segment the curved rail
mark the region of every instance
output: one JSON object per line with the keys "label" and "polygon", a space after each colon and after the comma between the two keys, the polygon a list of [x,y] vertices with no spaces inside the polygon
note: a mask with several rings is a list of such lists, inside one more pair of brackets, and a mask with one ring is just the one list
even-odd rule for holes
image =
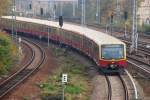
{"label": "curved rail", "polygon": [[134,88],[134,96],[135,100],[138,100],[138,93],[137,88],[132,77],[126,69],[125,71],[129,77],[131,81]]}
{"label": "curved rail", "polygon": [[128,90],[125,82],[119,73],[119,77],[121,81],[124,88],[125,98],[125,100],[129,100]]}
{"label": "curved rail", "polygon": [[9,77],[11,78],[7,79],[7,81],[3,82],[4,83],[0,85],[0,98],[2,98],[4,96],[18,85],[27,78],[41,66],[45,59],[45,53],[43,49],[38,45],[28,40],[24,39],[25,40],[31,44],[32,44],[36,47],[38,48],[41,53],[41,59],[39,63],[37,63],[39,64],[33,67],[35,68],[29,69],[28,70],[28,65],[29,67],[31,63],[32,64],[33,60],[34,60],[33,58],[35,58],[35,53],[31,53],[33,54],[32,56],[32,61],[31,59],[30,63],[27,64],[26,65],[24,68],[13,75]]}
{"label": "curved rail", "polygon": [[[15,76],[23,70],[32,63],[32,62],[35,57],[35,53],[33,49],[27,44],[23,42],[21,42],[25,45],[31,50],[32,54],[30,60],[19,70],[15,73],[13,74],[5,80],[0,83],[0,87],[11,79],[11,78]],[[0,88],[0,89],[1,89],[2,88]]]}
{"label": "curved rail", "polygon": [[[128,89],[126,84],[124,80],[120,74],[116,76],[117,78],[118,76],[124,89],[124,100],[129,100],[129,98]],[[106,80],[108,85],[108,98],[107,96],[108,100],[112,100],[112,91],[113,93],[112,89],[111,82],[109,78],[109,76],[105,75]]]}
{"label": "curved rail", "polygon": [[112,96],[112,92],[111,85],[110,81],[107,75],[105,75],[106,80],[108,85],[108,98],[107,96],[108,100],[111,100]]}

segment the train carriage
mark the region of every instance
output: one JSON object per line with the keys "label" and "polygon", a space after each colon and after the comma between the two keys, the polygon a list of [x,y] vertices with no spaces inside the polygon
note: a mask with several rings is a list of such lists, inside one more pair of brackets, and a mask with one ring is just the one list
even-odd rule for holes
{"label": "train carriage", "polygon": [[[19,32],[22,32],[38,36],[40,36],[51,39],[58,42],[66,44],[75,48],[79,50],[84,53],[90,57],[96,62],[99,67],[100,68],[106,71],[113,72],[117,72],[124,69],[126,66],[126,44],[117,39],[104,33],[91,29],[84,27],[76,25],[65,23],[63,27],[60,29],[58,22],[49,21],[37,19],[27,18],[21,17],[17,17],[17,23],[16,21],[17,26],[15,26]],[[6,17],[2,17],[1,20],[0,24],[4,29],[11,30],[12,26],[11,25],[12,21],[10,16],[4,16]],[[50,33],[48,38],[48,36],[48,28],[50,28]]]}

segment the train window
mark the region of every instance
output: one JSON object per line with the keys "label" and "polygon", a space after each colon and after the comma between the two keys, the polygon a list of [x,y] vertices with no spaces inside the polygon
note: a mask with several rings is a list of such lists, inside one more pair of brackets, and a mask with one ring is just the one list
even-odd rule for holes
{"label": "train window", "polygon": [[99,54],[98,56],[99,52],[99,49],[98,45],[94,43],[93,45],[94,47],[93,46],[94,56],[97,60],[99,56]]}
{"label": "train window", "polygon": [[122,45],[103,45],[102,48],[102,59],[108,60],[117,59],[123,59],[124,57],[124,46]]}

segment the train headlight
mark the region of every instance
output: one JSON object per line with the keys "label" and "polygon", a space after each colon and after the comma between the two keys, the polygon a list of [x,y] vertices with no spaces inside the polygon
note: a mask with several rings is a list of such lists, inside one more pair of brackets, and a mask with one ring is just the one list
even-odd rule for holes
{"label": "train headlight", "polygon": [[146,48],[150,48],[150,45],[148,44],[147,43]]}
{"label": "train headlight", "polygon": [[110,66],[111,68],[115,68],[115,67],[112,63]]}

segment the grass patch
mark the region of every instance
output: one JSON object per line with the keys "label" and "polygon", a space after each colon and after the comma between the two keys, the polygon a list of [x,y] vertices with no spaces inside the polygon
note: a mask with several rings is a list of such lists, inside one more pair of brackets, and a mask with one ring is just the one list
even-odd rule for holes
{"label": "grass patch", "polygon": [[41,94],[43,99],[47,99],[51,97],[60,97],[59,99],[61,98],[62,90],[61,77],[62,73],[67,73],[68,75],[68,82],[65,86],[65,100],[89,100],[89,96],[88,96],[90,92],[91,87],[90,86],[89,80],[85,73],[85,65],[82,64],[71,56],[71,54],[70,52],[66,52],[66,49],[56,48],[57,47],[53,48],[54,54],[52,54],[56,57],[60,67],[54,71],[52,75],[50,75],[47,81],[43,83],[38,84],[38,85],[41,90]]}
{"label": "grass patch", "polygon": [[24,96],[23,99],[24,100],[29,100],[29,97],[28,96]]}
{"label": "grass patch", "polygon": [[82,90],[81,86],[68,86],[65,88],[65,92],[71,94],[78,94],[82,92]]}

